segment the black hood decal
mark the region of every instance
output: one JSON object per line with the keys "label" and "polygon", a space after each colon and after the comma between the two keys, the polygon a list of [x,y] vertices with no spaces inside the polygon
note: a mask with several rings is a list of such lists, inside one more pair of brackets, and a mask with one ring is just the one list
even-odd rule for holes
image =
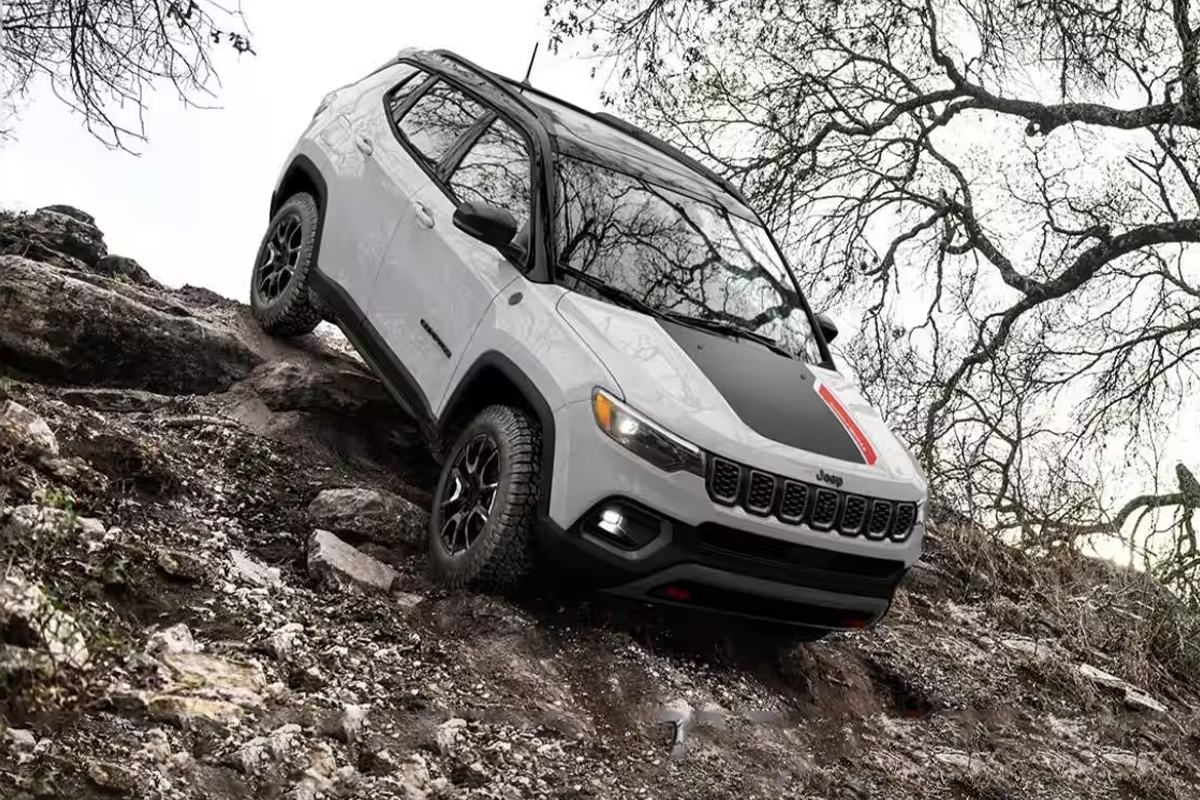
{"label": "black hood decal", "polygon": [[745,424],[766,438],[813,453],[859,464],[867,463],[854,439],[815,389],[815,376],[804,362],[783,356],[756,342],[733,338],[665,320],[659,320],[659,325],[675,340],[722,395]]}

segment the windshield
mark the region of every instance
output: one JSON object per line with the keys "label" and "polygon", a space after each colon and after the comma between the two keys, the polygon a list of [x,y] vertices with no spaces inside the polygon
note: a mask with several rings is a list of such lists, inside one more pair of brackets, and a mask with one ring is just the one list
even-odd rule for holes
{"label": "windshield", "polygon": [[[766,230],[759,224],[732,214],[723,208],[591,162],[565,156],[558,160],[557,263],[584,273],[635,298],[655,311],[725,323],[768,337],[793,354],[814,363],[822,360],[809,320]],[[581,281],[578,290],[595,295],[603,294]]]}

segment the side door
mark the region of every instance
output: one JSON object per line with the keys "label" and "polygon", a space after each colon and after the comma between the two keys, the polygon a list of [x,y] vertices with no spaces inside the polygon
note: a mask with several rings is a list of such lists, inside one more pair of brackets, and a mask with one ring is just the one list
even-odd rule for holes
{"label": "side door", "polygon": [[354,86],[355,100],[339,108],[331,126],[344,137],[343,154],[336,167],[336,177],[329,187],[329,198],[322,235],[321,270],[343,288],[364,314],[383,255],[398,224],[412,212],[411,196],[427,178],[421,168],[413,162],[378,164],[379,157],[388,158],[387,150],[377,153],[373,143],[383,137],[391,137],[389,117],[392,102],[403,104],[410,95],[417,93],[430,76],[413,65],[397,63],[366,77]]}
{"label": "side door", "polygon": [[522,272],[524,257],[508,257],[455,227],[452,216],[462,201],[480,201],[506,209],[516,218],[519,231],[527,227],[531,218],[532,174],[529,142],[516,124],[445,81],[428,89],[398,123],[396,146],[421,154],[432,178],[413,194],[414,215],[398,227],[382,261],[367,316],[416,382],[431,417],[438,414],[450,379],[465,346],[496,295]]}

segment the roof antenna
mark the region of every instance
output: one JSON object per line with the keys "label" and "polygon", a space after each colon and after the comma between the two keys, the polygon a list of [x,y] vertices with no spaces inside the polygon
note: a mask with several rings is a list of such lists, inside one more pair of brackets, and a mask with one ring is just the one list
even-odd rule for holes
{"label": "roof antenna", "polygon": [[528,65],[526,74],[522,82],[523,85],[531,87],[530,81],[530,77],[540,42],[535,42],[535,46]]}

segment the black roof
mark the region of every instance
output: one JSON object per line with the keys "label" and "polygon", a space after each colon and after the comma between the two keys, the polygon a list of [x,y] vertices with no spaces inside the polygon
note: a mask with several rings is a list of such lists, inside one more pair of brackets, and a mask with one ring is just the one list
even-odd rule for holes
{"label": "black roof", "polygon": [[560,153],[601,163],[619,171],[648,179],[726,207],[733,213],[754,218],[753,212],[737,190],[710,170],[675,148],[627,122],[608,114],[588,112],[531,87],[513,82],[541,112]]}
{"label": "black roof", "polygon": [[561,153],[591,161],[655,182],[725,207],[732,213],[751,218],[756,218],[748,202],[736,187],[709,168],[664,141],[628,122],[607,113],[592,113],[532,86],[482,68],[450,51],[440,50],[434,53],[460,69],[476,73],[500,92],[532,112],[541,120]]}

